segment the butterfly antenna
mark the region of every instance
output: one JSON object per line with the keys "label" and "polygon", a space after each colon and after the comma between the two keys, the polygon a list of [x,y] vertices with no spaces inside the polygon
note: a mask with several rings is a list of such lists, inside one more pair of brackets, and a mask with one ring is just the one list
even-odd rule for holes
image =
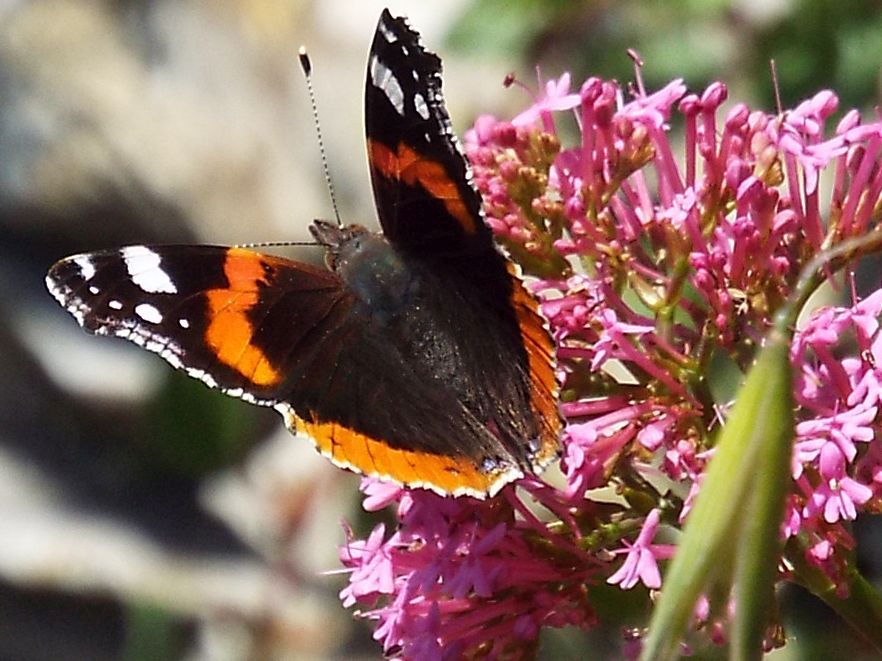
{"label": "butterfly antenna", "polygon": [[315,93],[312,81],[312,68],[311,61],[305,47],[301,46],[298,52],[299,59],[305,78],[312,111],[323,171],[337,225],[341,227],[343,224],[340,218],[334,189],[329,169],[319,117]]}
{"label": "butterfly antenna", "polygon": [[304,246],[311,247],[315,247],[319,245],[316,241],[267,241],[265,242],[254,242],[235,244],[235,248],[252,249],[256,249],[272,247],[300,247]]}

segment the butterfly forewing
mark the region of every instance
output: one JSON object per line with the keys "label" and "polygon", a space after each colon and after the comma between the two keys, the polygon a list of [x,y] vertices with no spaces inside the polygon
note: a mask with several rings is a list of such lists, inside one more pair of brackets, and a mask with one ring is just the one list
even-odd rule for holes
{"label": "butterfly forewing", "polygon": [[335,320],[331,312],[335,304],[346,307],[349,300],[336,276],[326,270],[241,249],[207,246],[132,246],[118,250],[79,255],[58,262],[47,275],[47,286],[59,302],[91,333],[123,337],[161,355],[172,364],[212,385],[259,403],[273,403],[284,389],[288,364],[306,362],[312,346],[307,337]]}
{"label": "butterfly forewing", "polygon": [[371,176],[381,224],[386,235],[402,249],[442,258],[482,255],[492,246],[490,232],[481,220],[481,199],[470,182],[470,168],[455,137],[442,95],[440,58],[423,47],[418,33],[411,29],[403,18],[394,18],[384,10],[375,34],[369,57],[365,95],[366,132]]}

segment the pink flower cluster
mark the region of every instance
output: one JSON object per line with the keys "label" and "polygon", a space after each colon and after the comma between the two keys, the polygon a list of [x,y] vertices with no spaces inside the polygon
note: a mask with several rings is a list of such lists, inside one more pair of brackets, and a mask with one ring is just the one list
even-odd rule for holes
{"label": "pink flower cluster", "polygon": [[[348,537],[340,558],[352,574],[341,598],[378,623],[375,634],[387,652],[407,658],[449,658],[532,649],[541,626],[593,626],[590,586],[602,582],[655,589],[663,584],[657,561],[670,557],[674,547],[653,540],[675,535],[701,482],[712,444],[734,392],[725,378],[745,373],[775,314],[792,292],[800,271],[820,250],[875,228],[882,189],[882,122],[861,123],[858,112],[848,111],[831,131],[827,124],[839,102],[827,91],[778,116],[727,102],[726,86],[715,82],[698,96],[676,80],[651,95],[639,90],[628,103],[619,84],[591,77],[574,93],[566,76],[545,86],[546,94],[510,122],[482,116],[465,138],[489,226],[528,275],[554,332],[565,390],[564,483],[555,488],[530,477],[493,500],[448,499],[366,483],[369,509],[397,502],[397,529],[390,534],[379,525],[365,542]],[[846,523],[882,505],[882,443],[879,438],[882,293],[881,289],[849,306],[819,308],[796,335],[792,348],[797,423],[792,488],[782,534],[809,538],[807,559],[837,581],[845,572],[853,541]],[[557,127],[568,122],[579,141],[564,146]],[[597,501],[591,491],[611,487],[620,501]],[[681,139],[672,139],[672,122],[681,127]]]}
{"label": "pink flower cluster", "polygon": [[[367,540],[354,540],[350,530],[339,555],[344,566],[351,569],[349,585],[340,593],[345,607],[364,603],[374,607],[360,615],[379,622],[374,634],[386,653],[409,659],[460,659],[479,651],[488,658],[529,657],[542,627],[589,626],[596,620],[586,597],[585,585],[598,571],[598,561],[569,538],[554,533],[508,489],[505,497],[485,501],[445,498],[426,491],[410,491],[366,477],[361,488],[367,495],[364,505],[370,512],[396,502],[398,529],[387,537],[384,524],[377,525]],[[535,480],[524,482],[524,488],[545,502],[554,506],[568,519],[566,504],[555,498],[553,490]]]}
{"label": "pink flower cluster", "polygon": [[[816,311],[803,329],[796,335],[791,352],[797,379],[795,396],[799,407],[793,462],[794,489],[789,499],[784,528],[787,537],[802,534],[810,541],[808,559],[823,569],[839,585],[848,569],[846,552],[855,544],[845,523],[855,519],[859,511],[878,511],[882,494],[882,444],[879,440],[879,406],[882,395],[882,336],[879,319],[882,314],[882,290],[878,290],[850,308],[824,308]],[[840,352],[850,344],[846,354]]]}

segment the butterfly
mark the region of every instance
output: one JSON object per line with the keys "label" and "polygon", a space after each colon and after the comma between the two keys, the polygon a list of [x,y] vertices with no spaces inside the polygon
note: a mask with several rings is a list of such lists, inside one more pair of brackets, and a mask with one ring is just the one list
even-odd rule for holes
{"label": "butterfly", "polygon": [[133,246],[66,257],[51,267],[45,281],[54,298],[90,333],[122,337],[160,355],[173,366],[230,395],[278,410],[291,432],[307,437],[336,465],[413,488],[427,488],[443,495],[486,497],[522,475],[539,472],[559,455],[560,414],[553,342],[534,298],[527,292],[513,264],[500,252],[483,220],[480,197],[472,183],[470,167],[454,135],[441,92],[441,59],[423,47],[418,33],[384,9],[369,52],[366,81],[365,114],[369,169],[382,233],[315,220],[309,230],[324,250],[327,269],[243,248],[202,245]]}

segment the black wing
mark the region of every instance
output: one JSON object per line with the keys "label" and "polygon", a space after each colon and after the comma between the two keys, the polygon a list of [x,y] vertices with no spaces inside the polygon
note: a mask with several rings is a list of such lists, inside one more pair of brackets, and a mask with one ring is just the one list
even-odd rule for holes
{"label": "black wing", "polygon": [[496,249],[489,227],[482,221],[481,198],[471,181],[471,169],[454,134],[441,91],[441,60],[422,46],[418,33],[411,29],[403,18],[394,18],[385,10],[379,20],[369,55],[366,80],[365,105],[367,143],[370,171],[381,225],[387,238],[401,253],[433,274],[448,301],[463,311],[456,319],[453,334],[463,335],[459,353],[468,356],[461,368],[473,394],[471,406],[483,418],[496,420],[498,431],[522,466],[542,467],[557,455],[561,423],[557,407],[559,388],[554,372],[555,364],[553,344],[536,303],[513,272],[517,269]]}
{"label": "black wing", "polygon": [[117,250],[72,256],[55,264],[46,277],[48,289],[85,329],[95,334],[120,336],[158,354],[175,366],[212,386],[256,404],[276,407],[292,430],[306,433],[322,452],[339,465],[411,486],[431,487],[440,492],[482,496],[521,474],[520,463],[450,391],[435,387],[394,345],[384,340],[382,328],[376,327],[334,273],[320,268],[243,249],[206,246],[133,246]]}
{"label": "black wing", "polygon": [[471,183],[471,170],[453,132],[441,91],[441,60],[423,48],[418,33],[411,29],[403,18],[394,18],[385,9],[380,18],[371,48],[367,70],[365,105],[367,143],[371,177],[381,225],[386,236],[403,252],[415,254],[424,260],[491,260],[495,268],[504,271],[504,262],[496,257],[491,234],[482,219],[480,196]]}

